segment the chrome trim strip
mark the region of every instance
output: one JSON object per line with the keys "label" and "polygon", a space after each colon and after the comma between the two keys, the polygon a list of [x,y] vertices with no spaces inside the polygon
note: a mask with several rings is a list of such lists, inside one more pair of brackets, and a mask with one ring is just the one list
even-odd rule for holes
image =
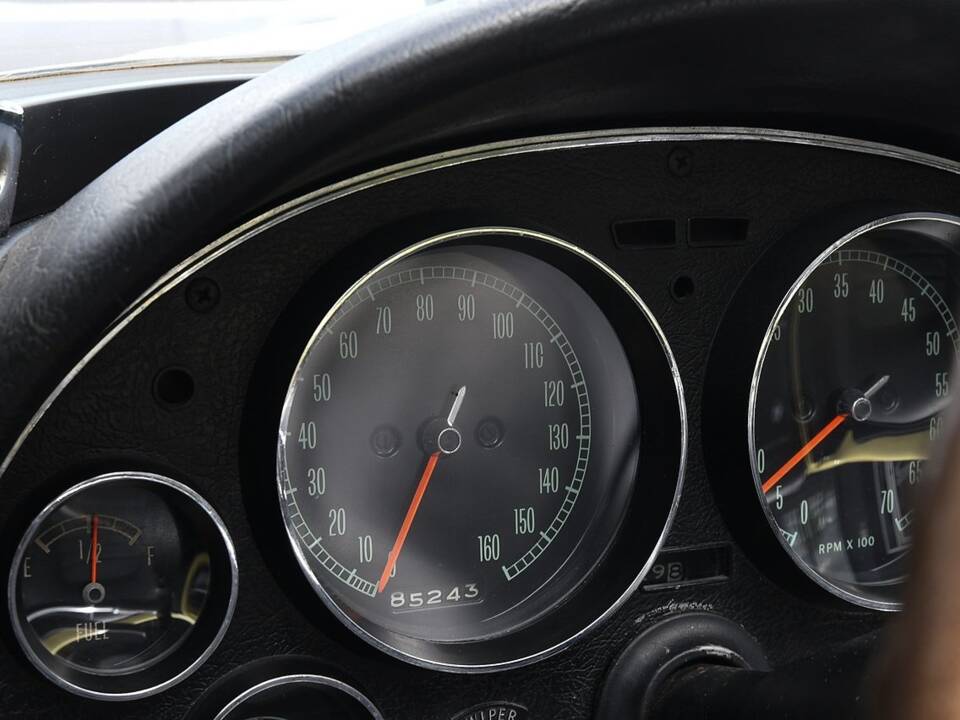
{"label": "chrome trim strip", "polygon": [[116,93],[189,85],[201,85],[215,83],[242,83],[254,78],[274,68],[275,64],[241,63],[217,63],[213,62],[194,65],[152,66],[129,69],[118,69],[98,74],[43,75],[32,79],[0,81],[0,102],[9,102],[25,108],[29,108],[81,98],[93,97]]}
{"label": "chrome trim strip", "polygon": [[[238,72],[219,75],[209,73],[178,77],[164,77],[152,79],[142,79],[131,81],[80,87],[75,89],[41,92],[36,94],[24,93],[18,95],[12,100],[18,107],[28,108],[77,99],[127,92],[161,88],[235,82],[239,84],[255,78],[259,74]],[[0,84],[0,93],[6,89]]]}
{"label": "chrome trim strip", "polygon": [[280,501],[278,506],[290,544],[305,577],[321,600],[343,624],[362,639],[387,654],[417,666],[457,673],[478,673],[500,671],[527,665],[562,651],[604,622],[631,597],[648,573],[665,542],[678,508],[684,479],[687,454],[687,418],[685,398],[680,373],[668,341],[653,313],[633,288],[608,265],[578,246],[546,233],[514,227],[488,226],[461,229],[444,233],[421,241],[400,251],[378,265],[360,278],[344,293],[324,316],[315,329],[301,354],[285,395],[281,424],[281,428],[285,425],[297,384],[297,377],[310,351],[325,327],[341,306],[381,271],[423,250],[460,239],[482,236],[510,235],[537,240],[570,252],[599,270],[618,286],[638,308],[659,340],[674,381],[680,418],[681,448],[676,489],[664,526],[650,554],[631,583],[612,605],[568,638],[552,646],[512,660],[487,664],[451,663],[441,662],[402,651],[377,637],[357,622],[327,591],[305,554],[302,541],[288,523],[285,513],[284,481],[287,473],[281,462],[281,456],[285,457],[284,437],[278,441],[276,478]]}
{"label": "chrome trim strip", "polygon": [[225,66],[245,64],[279,64],[294,58],[291,54],[260,56],[221,58],[207,57],[176,59],[117,59],[98,62],[82,62],[51,66],[42,66],[5,72],[0,72],[0,83],[7,83],[49,78],[134,70],[169,68],[196,66]]}
{"label": "chrome trim strip", "polygon": [[292,675],[279,676],[250,687],[232,700],[215,716],[214,720],[225,720],[229,714],[247,700],[267,690],[289,684],[313,684],[333,688],[348,695],[359,702],[370,713],[372,720],[383,720],[383,716],[368,698],[354,687],[343,682],[327,676],[308,674],[296,674]]}
{"label": "chrome trim strip", "polygon": [[919,212],[893,215],[872,221],[853,230],[829,246],[812,261],[792,284],[778,306],[764,334],[752,375],[747,408],[747,436],[751,470],[756,491],[764,514],[772,530],[789,557],[805,575],[826,591],[852,604],[878,611],[895,612],[902,609],[903,602],[874,600],[860,595],[831,581],[818,573],[792,550],[782,533],[778,531],[779,526],[762,489],[756,464],[755,421],[756,402],[763,365],[776,327],[800,288],[813,273],[835,252],[852,241],[882,227],[907,222],[926,221],[943,222],[960,228],[960,218],[940,213]]}
{"label": "chrome trim strip", "polygon": [[[186,679],[206,661],[219,645],[226,633],[235,609],[238,591],[238,564],[234,544],[225,524],[216,511],[205,499],[188,486],[162,475],[136,471],[119,471],[96,476],[75,485],[59,495],[44,508],[31,523],[19,542],[9,571],[7,587],[7,608],[18,643],[30,662],[46,677],[64,690],[83,697],[109,701],[126,701],[140,699],[163,691]],[[230,595],[225,615],[215,636],[204,652],[178,673],[160,683],[140,690],[123,693],[109,693],[91,690],[70,682],[53,671],[35,652],[25,635],[17,614],[17,580],[23,556],[43,522],[59,507],[72,497],[98,485],[123,480],[147,481],[164,485],[181,493],[203,510],[214,524],[223,542],[231,569]]]}
{"label": "chrome trim strip", "polygon": [[55,400],[92,359],[122,330],[160,297],[199,270],[259,233],[291,217],[357,192],[393,181],[433,170],[510,155],[567,149],[658,142],[734,141],[782,143],[855,152],[913,163],[960,175],[960,163],[911,150],[888,145],[833,136],[790,131],[736,127],[672,128],[625,129],[545,136],[501,142],[444,152],[384,167],[330,185],[271,209],[224,235],[175,266],[149,288],[112,322],[105,332],[50,393],[17,438],[0,465],[0,481],[26,439]]}

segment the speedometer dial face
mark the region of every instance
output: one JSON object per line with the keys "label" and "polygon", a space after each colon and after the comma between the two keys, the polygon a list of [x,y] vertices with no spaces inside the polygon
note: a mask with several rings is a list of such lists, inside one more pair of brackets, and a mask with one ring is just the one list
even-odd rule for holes
{"label": "speedometer dial face", "polygon": [[754,378],[750,409],[750,441],[754,478],[770,522],[793,559],[825,588],[848,600],[877,609],[896,609],[905,575],[914,522],[914,487],[922,480],[930,446],[940,433],[942,411],[948,403],[950,375],[960,338],[954,317],[956,254],[944,238],[957,230],[955,220],[905,217],[864,228],[833,246],[801,277],[782,304],[768,332]]}
{"label": "speedometer dial face", "polygon": [[[630,357],[604,312],[576,281],[553,265],[488,237],[454,237],[450,242],[432,241],[405,252],[360,281],[320,323],[301,359],[284,403],[278,452],[279,490],[288,533],[302,564],[321,596],[346,620],[402,654],[413,654],[403,643],[478,643],[505,636],[540,619],[574,593],[607,554],[636,491],[642,420]],[[574,266],[586,260],[553,244]]]}

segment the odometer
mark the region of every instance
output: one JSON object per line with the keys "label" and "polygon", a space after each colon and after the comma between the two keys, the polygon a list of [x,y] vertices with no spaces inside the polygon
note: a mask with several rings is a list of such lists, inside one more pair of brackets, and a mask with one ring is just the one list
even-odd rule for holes
{"label": "odometer", "polygon": [[[524,231],[456,233],[426,242],[399,254],[356,283],[319,323],[299,361],[283,407],[278,448],[279,493],[290,540],[318,593],[355,629],[402,655],[430,663],[425,647],[487,644],[532,625],[579,592],[608,555],[634,497],[642,458],[643,420],[633,364],[645,362],[627,349],[601,306],[570,273],[584,273],[583,282],[604,285],[598,296],[626,288],[600,264],[568,245]],[[654,329],[638,303],[628,320],[645,324],[640,337]],[[660,536],[671,508],[652,520]],[[569,272],[539,256],[558,256]],[[663,366],[665,345],[654,341]],[[670,496],[676,488],[676,476],[666,483]],[[653,549],[641,547],[641,565]],[[670,391],[676,408],[675,374]]]}
{"label": "odometer", "polygon": [[957,234],[956,219],[904,216],[862,228],[828,249],[799,279],[783,301],[769,329],[755,372],[750,405],[750,444],[755,482],[769,519],[785,548],[800,567],[830,592],[853,602],[878,609],[898,608],[914,523],[914,487],[922,480],[931,445],[940,433],[941,414],[949,401],[951,373],[960,338],[952,310],[956,297],[957,256],[948,238]]}

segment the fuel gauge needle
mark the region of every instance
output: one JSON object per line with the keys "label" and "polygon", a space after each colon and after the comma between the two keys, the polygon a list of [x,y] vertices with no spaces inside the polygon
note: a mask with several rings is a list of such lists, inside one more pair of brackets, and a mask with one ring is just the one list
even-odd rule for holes
{"label": "fuel gauge needle", "polygon": [[90,562],[91,566],[90,573],[90,584],[93,585],[97,583],[97,552],[98,540],[99,518],[96,513],[92,515],[91,524],[91,539]]}
{"label": "fuel gauge needle", "polygon": [[91,518],[90,573],[90,580],[87,585],[83,588],[82,595],[85,601],[90,604],[95,605],[103,601],[105,597],[105,589],[103,585],[98,582],[99,540],[99,515],[93,514]]}
{"label": "fuel gauge needle", "polygon": [[[438,449],[429,456],[424,470],[422,474],[392,549],[389,553],[387,561],[378,584],[378,592],[383,592],[392,573],[425,493],[440,457],[446,451]],[[452,429],[463,402],[466,392],[466,386],[462,386],[457,392],[450,411],[446,419],[447,429]]]}

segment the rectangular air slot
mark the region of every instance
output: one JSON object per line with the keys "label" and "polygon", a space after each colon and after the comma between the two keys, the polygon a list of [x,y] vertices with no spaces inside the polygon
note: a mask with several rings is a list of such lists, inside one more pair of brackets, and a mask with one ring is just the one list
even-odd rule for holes
{"label": "rectangular air slot", "polygon": [[689,220],[689,245],[695,247],[722,247],[742,245],[746,243],[749,226],[749,220],[742,218],[694,218]]}
{"label": "rectangular air slot", "polygon": [[613,228],[614,239],[618,247],[629,250],[652,249],[672,247],[677,244],[676,221],[672,219],[641,219],[614,223]]}

